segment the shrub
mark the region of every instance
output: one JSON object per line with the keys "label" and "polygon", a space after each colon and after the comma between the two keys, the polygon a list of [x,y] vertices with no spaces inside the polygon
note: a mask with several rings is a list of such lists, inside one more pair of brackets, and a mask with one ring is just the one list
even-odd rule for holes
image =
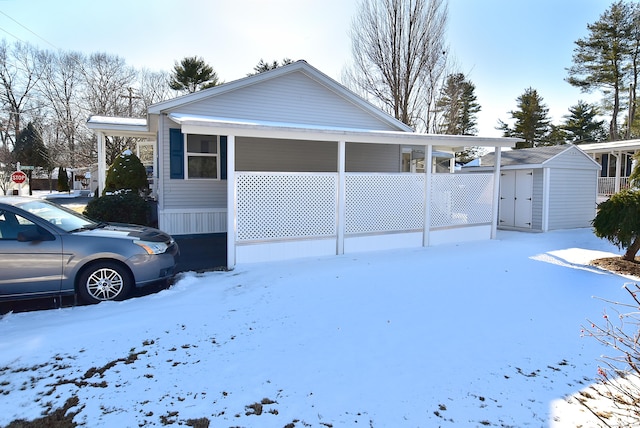
{"label": "shrub", "polygon": [[626,248],[626,251],[622,258],[629,261],[634,261],[636,255],[640,248],[640,190],[630,190],[626,189],[619,192],[613,195],[606,201],[598,205],[598,212],[592,223],[597,237],[605,238],[621,249]]}
{"label": "shrub", "polygon": [[121,192],[116,194],[106,195],[96,199],[92,199],[85,208],[84,215],[96,221],[128,223],[143,225],[150,225],[150,207],[142,196],[134,192]]}
{"label": "shrub", "polygon": [[138,157],[129,150],[125,150],[121,155],[117,157],[113,164],[108,168],[103,195],[123,190],[133,191],[142,194],[146,194],[148,190],[148,183],[146,169]]}
{"label": "shrub", "polygon": [[640,287],[634,283],[628,283],[623,286],[633,300],[629,303],[614,302],[616,315],[603,313],[603,324],[599,325],[594,322],[583,329],[583,334],[594,338],[618,354],[603,357],[604,367],[598,367],[599,382],[591,387],[588,393],[583,393],[577,400],[607,426],[640,426],[640,385],[638,381],[640,377]]}
{"label": "shrub", "polygon": [[62,166],[58,168],[57,190],[60,192],[70,192],[69,180],[68,175],[66,169],[65,170]]}

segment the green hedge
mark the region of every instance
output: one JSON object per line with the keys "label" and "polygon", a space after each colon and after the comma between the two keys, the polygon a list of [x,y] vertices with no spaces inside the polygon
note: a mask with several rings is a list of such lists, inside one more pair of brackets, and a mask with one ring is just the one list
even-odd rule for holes
{"label": "green hedge", "polygon": [[122,193],[106,195],[92,200],[88,203],[83,213],[86,216],[96,221],[127,223],[142,225],[151,226],[151,210],[149,205],[146,200],[135,192]]}

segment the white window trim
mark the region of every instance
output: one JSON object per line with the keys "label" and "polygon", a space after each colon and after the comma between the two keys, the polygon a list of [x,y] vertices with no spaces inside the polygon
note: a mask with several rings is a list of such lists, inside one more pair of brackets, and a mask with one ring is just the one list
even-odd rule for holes
{"label": "white window trim", "polygon": [[[221,168],[220,161],[220,135],[202,134],[187,134],[183,134],[184,160],[184,180],[193,180],[202,181],[206,180],[213,181],[220,181]],[[188,163],[190,153],[192,156],[207,157],[216,157],[216,167],[217,169],[215,178],[205,178],[195,177],[191,178],[189,175],[189,167]],[[187,140],[189,135],[196,135],[211,136],[216,138],[216,153],[197,153],[188,151],[188,142]]]}

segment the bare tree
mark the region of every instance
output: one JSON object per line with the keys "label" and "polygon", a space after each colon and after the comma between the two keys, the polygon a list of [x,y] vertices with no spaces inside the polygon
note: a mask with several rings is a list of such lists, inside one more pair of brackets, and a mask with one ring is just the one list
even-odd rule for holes
{"label": "bare tree", "polygon": [[174,93],[169,86],[170,76],[168,72],[162,71],[155,72],[147,69],[143,69],[138,74],[139,89],[138,90],[138,96],[140,112],[142,117],[146,116],[147,109],[150,105],[167,100],[174,97]]}
{"label": "bare tree", "polygon": [[447,50],[445,46],[445,33],[448,11],[447,0],[362,0],[359,12],[353,20],[351,29],[353,64],[344,73],[345,83],[355,91],[366,96],[381,105],[385,110],[404,123],[415,128],[422,128],[429,132],[435,130],[435,103],[446,67]]}
{"label": "bare tree", "polygon": [[15,142],[16,136],[21,132],[21,117],[36,107],[32,93],[41,75],[41,52],[33,46],[22,42],[16,42],[10,45],[3,39],[0,43],[0,99],[6,111],[6,117],[3,121],[4,130],[3,141],[4,145]]}
{"label": "bare tree", "polygon": [[[86,109],[94,115],[101,115],[127,117],[129,112],[129,104],[126,98],[127,88],[133,87],[136,76],[135,69],[127,65],[122,57],[101,53],[94,53],[89,58],[83,71],[85,80],[87,104]],[[109,164],[129,145],[129,140],[119,137],[110,137],[105,139],[106,149],[106,159]]]}
{"label": "bare tree", "polygon": [[74,167],[87,164],[86,154],[81,154],[79,160],[77,154],[78,150],[78,140],[82,138],[84,123],[88,114],[81,104],[85,91],[83,74],[81,73],[85,60],[82,54],[75,52],[64,52],[52,53],[48,52],[45,57],[43,76],[38,86],[39,92],[47,102],[48,110],[47,118],[50,126],[46,127],[46,135],[43,136],[52,150],[51,153],[58,155],[52,161],[57,165],[61,165]]}

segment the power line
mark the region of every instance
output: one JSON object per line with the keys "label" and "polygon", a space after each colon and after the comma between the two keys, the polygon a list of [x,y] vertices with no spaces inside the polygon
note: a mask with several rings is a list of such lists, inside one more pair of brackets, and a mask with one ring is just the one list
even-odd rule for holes
{"label": "power line", "polygon": [[[20,26],[52,47],[56,49],[60,49],[52,43],[47,40],[36,33],[29,28],[18,21],[4,12],[0,10],[0,14],[1,14],[5,16]],[[22,41],[21,39],[7,31],[1,28],[0,29],[20,41]]]}

